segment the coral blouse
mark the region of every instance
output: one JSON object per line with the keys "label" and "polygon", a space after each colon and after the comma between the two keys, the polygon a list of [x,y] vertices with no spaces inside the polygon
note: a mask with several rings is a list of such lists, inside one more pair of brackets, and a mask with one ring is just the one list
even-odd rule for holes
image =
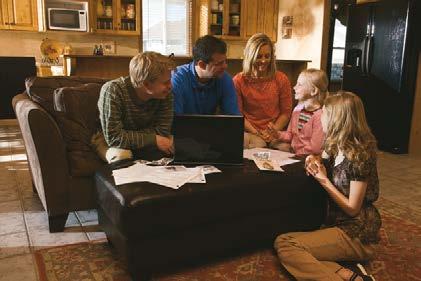
{"label": "coral blouse", "polygon": [[286,75],[278,70],[272,78],[255,78],[249,77],[241,73],[236,74],[233,79],[237,94],[238,106],[240,111],[249,122],[257,129],[263,130],[266,129],[269,122],[275,122],[278,117],[282,114],[291,115],[292,105],[291,85]]}

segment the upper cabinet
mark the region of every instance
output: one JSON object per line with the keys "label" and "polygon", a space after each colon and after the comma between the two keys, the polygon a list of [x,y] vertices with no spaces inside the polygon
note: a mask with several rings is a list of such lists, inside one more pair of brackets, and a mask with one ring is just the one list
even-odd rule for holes
{"label": "upper cabinet", "polygon": [[0,29],[21,30],[38,30],[37,9],[37,0],[0,0]]}
{"label": "upper cabinet", "polygon": [[264,33],[270,37],[272,41],[276,42],[277,38],[278,16],[278,4],[279,0],[247,0],[247,6],[245,18],[246,18],[245,25],[245,29],[244,34],[247,39],[256,33]]}
{"label": "upper cabinet", "polygon": [[243,11],[246,0],[201,0],[199,7],[199,32],[200,36],[207,34],[215,35],[224,39],[243,39]]}
{"label": "upper cabinet", "polygon": [[141,0],[94,0],[91,7],[92,23],[92,31],[99,33],[127,35],[140,35],[140,28]]}
{"label": "upper cabinet", "polygon": [[255,33],[261,32],[267,34],[273,41],[277,41],[278,9],[278,0],[200,0],[197,8],[199,9],[198,19],[199,27],[198,25],[199,37],[207,34],[211,34],[226,40],[246,40]]}

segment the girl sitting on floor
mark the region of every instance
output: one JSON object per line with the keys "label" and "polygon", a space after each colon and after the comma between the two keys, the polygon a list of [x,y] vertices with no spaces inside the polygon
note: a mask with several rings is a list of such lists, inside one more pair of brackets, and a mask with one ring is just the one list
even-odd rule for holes
{"label": "girl sitting on floor", "polygon": [[277,237],[274,245],[281,263],[297,280],[375,280],[372,276],[354,272],[339,265],[336,261],[366,261],[373,257],[373,249],[372,244],[378,242],[381,219],[379,213],[372,203],[377,200],[379,193],[379,184],[376,165],[376,141],[367,124],[363,105],[359,97],[349,92],[340,92],[325,99],[321,120],[323,129],[326,135],[322,157],[311,155],[306,158],[305,167],[308,174],[314,177],[327,192],[329,199],[328,213],[325,221],[321,229],[310,232],[299,232],[282,234]]}

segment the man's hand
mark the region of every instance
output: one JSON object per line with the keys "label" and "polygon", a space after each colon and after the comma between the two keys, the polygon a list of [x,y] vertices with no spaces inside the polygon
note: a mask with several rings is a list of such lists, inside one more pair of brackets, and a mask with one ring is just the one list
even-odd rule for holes
{"label": "man's hand", "polygon": [[174,153],[173,141],[173,137],[172,136],[168,137],[164,137],[159,135],[156,135],[156,140],[157,148],[163,152],[168,155],[170,155]]}

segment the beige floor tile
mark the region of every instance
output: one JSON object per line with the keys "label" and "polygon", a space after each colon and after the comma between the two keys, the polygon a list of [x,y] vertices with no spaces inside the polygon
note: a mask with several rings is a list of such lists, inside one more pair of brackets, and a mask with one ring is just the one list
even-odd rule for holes
{"label": "beige floor tile", "polygon": [[33,197],[23,198],[22,199],[23,203],[23,207],[24,211],[42,212],[45,211],[40,199],[39,198],[38,196],[31,196]]}
{"label": "beige floor tile", "polygon": [[12,161],[27,161],[27,157],[26,153],[22,152],[24,153],[12,153],[11,155]]}
{"label": "beige floor tile", "polygon": [[85,242],[89,241],[86,234],[83,231],[81,226],[75,227],[66,227],[64,232],[56,233],[50,233],[48,229],[48,225],[44,225],[42,226],[34,227],[28,231],[30,245],[34,251],[35,250],[48,247],[64,245]]}
{"label": "beige floor tile", "polygon": [[[26,225],[28,229],[28,231],[34,230],[40,227],[44,226],[48,226],[48,216],[46,212],[44,211],[24,211],[24,216]],[[79,221],[77,219],[73,212],[70,212],[68,218],[66,222],[65,228],[76,227],[80,227],[81,225]]]}
{"label": "beige floor tile", "polygon": [[[10,143],[7,141],[0,141],[0,149],[10,149]],[[0,135],[2,134],[0,130]]]}
{"label": "beige floor tile", "polygon": [[10,188],[6,189],[0,188],[0,202],[5,202],[18,200],[19,199],[19,195],[17,189],[13,188]]}
{"label": "beige floor tile", "polygon": [[91,241],[102,240],[106,239],[106,236],[98,222],[98,220],[94,220],[94,221],[83,222],[82,224],[82,228],[85,233],[86,233],[89,240]]}
{"label": "beige floor tile", "polygon": [[19,255],[23,254],[30,253],[28,237],[26,231],[22,232],[4,235],[0,236],[0,259],[13,256],[15,255]]}
{"label": "beige floor tile", "polygon": [[37,194],[33,191],[32,186],[28,187],[25,187],[21,189],[21,187],[19,187],[20,192],[20,196],[23,198],[38,198],[38,194]]}
{"label": "beige floor tile", "polygon": [[11,212],[7,213],[0,213],[0,224],[1,226],[0,231],[0,235],[2,235],[19,232],[26,231],[26,230],[22,213],[16,213]]}
{"label": "beige floor tile", "polygon": [[4,202],[0,203],[0,235],[2,235],[26,231],[24,221],[23,214],[20,201],[10,201],[8,202]]}
{"label": "beige floor tile", "polygon": [[0,171],[0,190],[17,190],[17,184],[13,171]]}
{"label": "beige floor tile", "polygon": [[0,281],[34,281],[38,280],[35,270],[34,262],[31,254],[25,254],[2,259],[0,261]]}

